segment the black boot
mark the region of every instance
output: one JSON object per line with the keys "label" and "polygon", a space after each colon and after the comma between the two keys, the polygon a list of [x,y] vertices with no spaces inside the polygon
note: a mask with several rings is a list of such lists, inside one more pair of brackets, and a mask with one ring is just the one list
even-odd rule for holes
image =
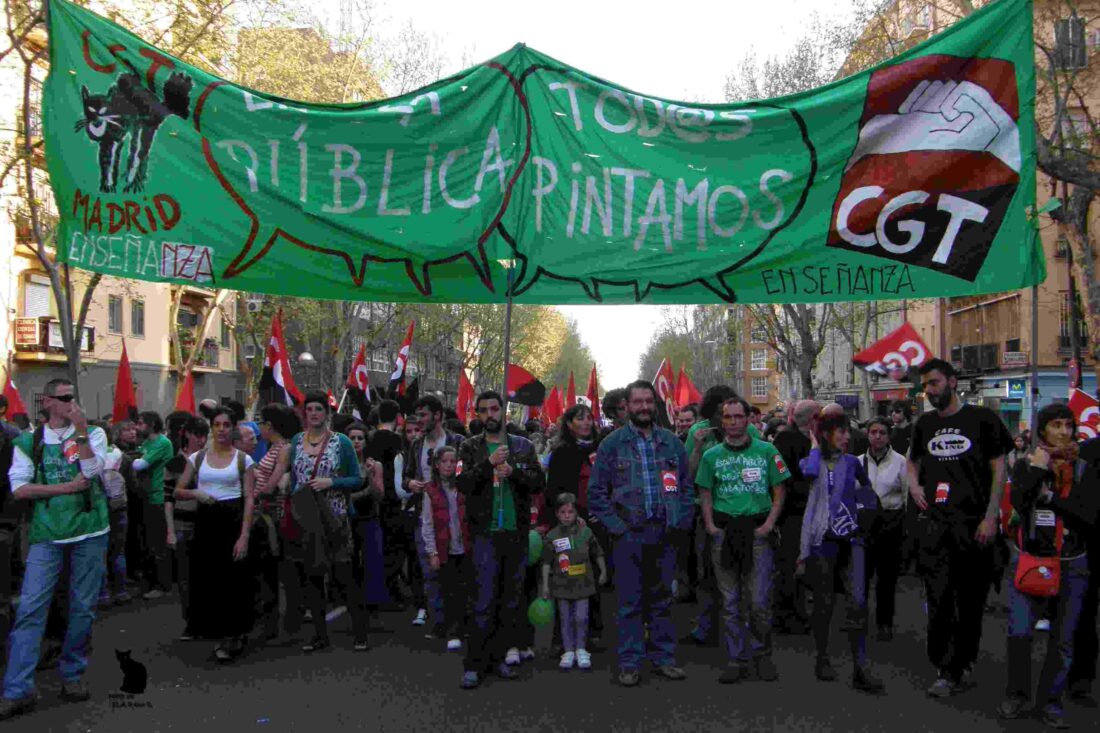
{"label": "black boot", "polygon": [[998,708],[998,713],[1002,718],[1011,719],[1019,717],[1027,706],[1031,691],[1031,640],[1026,637],[1007,637],[1006,658],[1007,677],[1004,700]]}

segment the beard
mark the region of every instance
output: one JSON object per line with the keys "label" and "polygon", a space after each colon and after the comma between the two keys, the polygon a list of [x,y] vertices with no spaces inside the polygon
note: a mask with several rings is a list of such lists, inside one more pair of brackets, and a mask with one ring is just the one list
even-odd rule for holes
{"label": "beard", "polygon": [[500,432],[503,423],[499,420],[487,418],[484,423],[485,433],[496,434]]}
{"label": "beard", "polygon": [[651,426],[653,422],[652,413],[648,411],[642,411],[635,413],[629,413],[629,421],[639,428],[647,428]]}
{"label": "beard", "polygon": [[928,397],[929,401],[934,408],[938,410],[943,410],[950,406],[954,392],[949,388],[945,388],[940,394],[935,396],[929,395]]}

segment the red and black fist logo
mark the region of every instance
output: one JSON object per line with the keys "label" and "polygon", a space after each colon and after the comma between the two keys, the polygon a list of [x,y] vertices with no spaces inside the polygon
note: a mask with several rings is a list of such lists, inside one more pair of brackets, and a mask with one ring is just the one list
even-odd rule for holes
{"label": "red and black fist logo", "polygon": [[1019,105],[1014,65],[1008,61],[935,55],[882,69],[870,76],[858,142],[847,163],[832,215],[828,245],[891,259],[973,281],[983,265],[1017,187],[1022,163],[1018,125]]}

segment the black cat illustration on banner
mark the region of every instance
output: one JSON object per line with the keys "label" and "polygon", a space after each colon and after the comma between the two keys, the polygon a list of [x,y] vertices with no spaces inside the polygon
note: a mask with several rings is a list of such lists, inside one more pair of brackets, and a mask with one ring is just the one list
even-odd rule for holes
{"label": "black cat illustration on banner", "polygon": [[129,138],[127,160],[121,181],[125,192],[141,192],[144,188],[150,156],[156,132],[167,117],[174,115],[186,120],[189,116],[190,98],[193,82],[186,74],[175,72],[163,83],[163,99],[156,94],[155,82],[146,87],[137,73],[122,74],[104,94],[92,94],[85,85],[81,87],[84,118],[75,123],[74,129],[78,131],[83,129],[91,140],[99,145],[100,192],[107,193],[115,192],[120,184],[119,170],[122,157],[123,143]]}
{"label": "black cat illustration on banner", "polygon": [[141,694],[145,692],[148,680],[147,668],[143,664],[132,659],[132,651],[123,651],[115,649],[115,654],[123,674],[123,681],[119,691],[131,694]]}

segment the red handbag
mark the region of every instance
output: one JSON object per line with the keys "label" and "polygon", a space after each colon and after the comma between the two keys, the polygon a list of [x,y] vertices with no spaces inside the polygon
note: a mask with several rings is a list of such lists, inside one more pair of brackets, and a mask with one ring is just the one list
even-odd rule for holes
{"label": "red handbag", "polygon": [[1022,593],[1037,597],[1054,597],[1059,594],[1061,574],[1061,553],[1063,541],[1063,524],[1060,517],[1055,516],[1054,531],[1055,552],[1053,556],[1037,556],[1024,550],[1024,541],[1023,526],[1019,527],[1017,541],[1020,552],[1014,577],[1015,587]]}
{"label": "red handbag", "polygon": [[1049,557],[1036,556],[1021,550],[1018,561],[1014,578],[1014,584],[1019,591],[1025,594],[1038,597],[1054,597],[1058,595],[1060,590],[1060,569],[1061,529],[1060,522],[1057,529],[1059,537],[1055,541],[1059,551],[1059,556]]}

